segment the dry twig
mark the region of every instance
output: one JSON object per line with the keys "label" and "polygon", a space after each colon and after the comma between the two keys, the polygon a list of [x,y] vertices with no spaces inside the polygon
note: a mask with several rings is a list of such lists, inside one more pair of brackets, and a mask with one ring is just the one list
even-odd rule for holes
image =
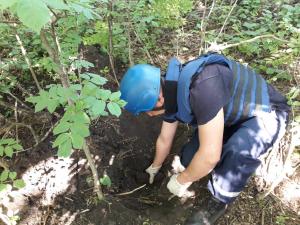
{"label": "dry twig", "polygon": [[127,192],[116,194],[118,196],[122,196],[131,194],[145,187],[147,185],[145,184],[139,187],[134,189],[134,190]]}
{"label": "dry twig", "polygon": [[30,59],[28,57],[27,52],[19,35],[17,34],[19,33],[15,33],[15,36],[20,47],[22,54],[24,57],[27,65],[30,71],[32,76],[39,91],[42,89],[39,83],[36,75],[32,67],[32,65]]}

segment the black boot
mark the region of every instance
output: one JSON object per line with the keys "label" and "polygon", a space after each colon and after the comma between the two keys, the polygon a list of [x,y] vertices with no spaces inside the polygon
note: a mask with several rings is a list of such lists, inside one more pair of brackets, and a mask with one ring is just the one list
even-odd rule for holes
{"label": "black boot", "polygon": [[200,209],[193,213],[191,217],[185,221],[184,225],[213,225],[217,219],[221,217],[225,212],[227,208],[228,205],[218,200],[213,197],[210,197],[208,201],[204,202],[203,203]]}

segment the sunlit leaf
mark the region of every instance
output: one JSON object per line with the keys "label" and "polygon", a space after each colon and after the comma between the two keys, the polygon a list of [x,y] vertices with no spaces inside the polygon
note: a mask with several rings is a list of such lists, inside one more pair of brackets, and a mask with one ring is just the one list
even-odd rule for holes
{"label": "sunlit leaf", "polygon": [[78,134],[76,133],[71,133],[73,147],[77,149],[82,149],[84,141],[84,138]]}
{"label": "sunlit leaf", "polygon": [[4,189],[5,191],[8,185],[6,184],[0,183],[0,192],[4,191]]}
{"label": "sunlit leaf", "polygon": [[9,157],[11,158],[13,154],[13,148],[10,146],[6,146],[4,149],[5,154]]}
{"label": "sunlit leaf", "polygon": [[10,7],[16,3],[17,2],[19,1],[17,0],[0,0],[0,9],[2,9],[2,10]]}
{"label": "sunlit leaf", "polygon": [[94,115],[101,115],[103,112],[105,108],[106,104],[104,101],[100,100],[96,100],[93,106],[92,107],[92,111]]}
{"label": "sunlit leaf", "polygon": [[117,92],[113,92],[109,98],[111,101],[119,100],[120,96],[121,96],[121,92],[119,91]]}
{"label": "sunlit leaf", "polygon": [[15,172],[9,172],[9,177],[12,181],[13,180],[17,177],[17,173]]}
{"label": "sunlit leaf", "polygon": [[63,9],[68,9],[68,6],[62,1],[64,0],[43,0],[46,4],[52,8],[56,9],[60,9],[65,10]]}
{"label": "sunlit leaf", "polygon": [[90,134],[89,127],[90,126],[82,123],[75,123],[71,125],[70,130],[71,128],[71,133],[76,133],[82,137],[88,137]]}
{"label": "sunlit leaf", "polygon": [[60,145],[70,138],[70,137],[69,133],[61,133],[56,139],[53,144],[52,146],[53,148],[58,146]]}
{"label": "sunlit leaf", "polygon": [[112,115],[114,115],[118,117],[121,115],[121,109],[119,105],[113,102],[111,102],[107,104],[107,107],[109,111]]}
{"label": "sunlit leaf", "polygon": [[39,0],[23,0],[18,2],[17,9],[17,14],[22,23],[35,31],[35,32],[39,33],[41,29],[50,19],[51,18],[50,11],[47,6],[43,1]]}
{"label": "sunlit leaf", "polygon": [[9,175],[9,171],[8,170],[4,170],[4,172],[3,170],[0,176],[0,181],[2,181],[2,182],[7,180],[7,179]]}
{"label": "sunlit leaf", "polygon": [[54,128],[53,133],[56,134],[62,133],[68,131],[70,127],[70,123],[62,121],[60,121],[60,123]]}
{"label": "sunlit leaf", "polygon": [[72,149],[71,139],[69,139],[63,143],[60,146],[59,144],[58,152],[58,156],[61,157],[69,157],[71,155]]}
{"label": "sunlit leaf", "polygon": [[26,185],[24,181],[25,180],[19,179],[15,180],[13,183],[13,187],[14,187],[19,189],[25,187]]}

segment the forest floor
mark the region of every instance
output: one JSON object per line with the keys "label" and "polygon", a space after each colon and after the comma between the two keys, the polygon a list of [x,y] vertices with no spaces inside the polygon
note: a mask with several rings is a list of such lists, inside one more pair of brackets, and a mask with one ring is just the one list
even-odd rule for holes
{"label": "forest floor", "polygon": [[[94,121],[89,144],[98,168],[100,175],[107,174],[112,182],[112,187],[102,187],[106,198],[105,202],[99,202],[92,191],[91,173],[82,152],[76,152],[69,158],[64,159],[56,157],[56,150],[50,147],[54,137],[50,136],[34,150],[22,153],[14,159],[14,167],[26,182],[26,187],[18,191],[12,192],[7,206],[19,214],[21,218],[18,224],[23,225],[123,225],[169,225],[182,224],[189,215],[209,198],[210,194],[206,188],[207,178],[193,184],[190,189],[195,191],[195,197],[187,199],[172,198],[166,187],[171,171],[171,166],[174,156],[180,152],[180,148],[190,137],[192,130],[186,126],[181,125],[176,135],[171,153],[152,186],[147,183],[148,178],[144,171],[150,164],[154,154],[155,148],[154,144],[160,130],[161,118],[151,118],[143,114],[137,118],[125,112],[118,118],[108,117]],[[300,224],[300,168],[295,173],[277,187],[272,194],[262,199],[256,187],[254,178],[251,179],[244,191],[230,206],[225,215],[217,221],[217,225],[246,225],[259,224],[263,225],[284,224],[296,225]],[[20,130],[20,136],[24,136],[28,143],[33,142],[30,136]]]}

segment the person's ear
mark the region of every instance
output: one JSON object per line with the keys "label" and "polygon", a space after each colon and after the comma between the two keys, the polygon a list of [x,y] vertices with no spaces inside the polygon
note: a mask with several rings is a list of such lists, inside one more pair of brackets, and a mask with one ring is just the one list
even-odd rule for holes
{"label": "person's ear", "polygon": [[164,99],[162,91],[162,89],[159,94],[157,104],[156,102],[156,107],[162,107],[164,104]]}

